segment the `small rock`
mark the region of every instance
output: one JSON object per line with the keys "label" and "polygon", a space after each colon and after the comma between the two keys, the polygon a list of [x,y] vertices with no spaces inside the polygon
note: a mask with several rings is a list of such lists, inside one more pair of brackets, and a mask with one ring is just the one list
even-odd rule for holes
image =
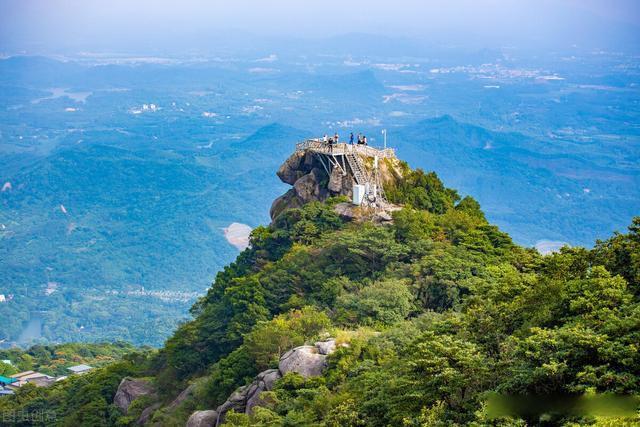
{"label": "small rock", "polygon": [[201,410],[193,412],[186,423],[186,427],[212,427],[216,426],[217,421],[218,417],[218,413],[214,410]]}
{"label": "small rock", "polygon": [[320,354],[324,355],[328,355],[334,352],[336,348],[336,343],[335,339],[329,339],[329,340],[317,342],[316,341],[315,346],[318,350]]}
{"label": "small rock", "polygon": [[306,378],[321,375],[323,370],[326,366],[326,355],[320,354],[318,350],[315,346],[301,346],[293,349],[284,354],[280,359],[279,364],[279,369],[282,375],[284,375],[289,372],[296,372]]}

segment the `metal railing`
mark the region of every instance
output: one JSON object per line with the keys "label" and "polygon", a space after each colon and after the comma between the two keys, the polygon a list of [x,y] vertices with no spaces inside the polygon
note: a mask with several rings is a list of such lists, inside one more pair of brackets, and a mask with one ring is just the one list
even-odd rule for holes
{"label": "metal railing", "polygon": [[395,152],[392,148],[381,149],[366,145],[341,143],[333,144],[325,143],[322,139],[316,138],[314,139],[308,139],[302,142],[296,144],[296,151],[303,151],[310,150],[317,153],[337,155],[344,155],[354,153],[362,154],[368,157],[389,158],[395,158]]}

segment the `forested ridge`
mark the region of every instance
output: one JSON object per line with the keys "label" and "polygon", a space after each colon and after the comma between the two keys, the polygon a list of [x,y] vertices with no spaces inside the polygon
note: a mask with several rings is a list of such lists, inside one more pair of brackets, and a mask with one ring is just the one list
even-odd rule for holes
{"label": "forested ridge", "polygon": [[[261,371],[276,366],[281,355],[291,348],[332,336],[338,345],[321,377],[305,378],[292,372],[277,381],[273,389],[262,393],[263,404],[250,413],[227,413],[224,426],[389,426],[508,425],[633,425],[640,422],[637,416],[602,417],[579,413],[535,411],[509,417],[492,415],[486,406],[492,395],[523,396],[637,395],[640,390],[640,216],[634,219],[626,232],[595,243],[593,249],[567,247],[548,256],[516,245],[508,235],[488,223],[478,203],[471,197],[460,198],[456,191],[445,187],[434,173],[406,170],[401,181],[385,189],[390,201],[405,206],[394,213],[391,224],[343,220],[333,209],[340,197],[285,211],[270,225],[254,229],[250,247],[219,273],[209,291],[190,309],[194,319],[182,324],[159,351],[141,350],[92,373],[68,379],[45,389],[26,385],[13,396],[0,398],[0,411],[53,411],[57,425],[134,425],[145,408],[156,405],[146,425],[183,426],[192,411],[219,407],[237,387],[247,384]],[[145,378],[157,392],[134,401],[125,415],[113,403],[114,393],[123,377]],[[191,386],[191,393],[176,405],[171,404],[179,393]]]}

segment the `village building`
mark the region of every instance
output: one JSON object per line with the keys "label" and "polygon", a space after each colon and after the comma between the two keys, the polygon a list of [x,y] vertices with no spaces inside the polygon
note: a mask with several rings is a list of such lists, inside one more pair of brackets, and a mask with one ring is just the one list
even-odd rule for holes
{"label": "village building", "polygon": [[15,390],[23,386],[28,383],[33,384],[39,387],[45,387],[51,385],[55,381],[54,377],[39,372],[31,371],[26,371],[11,376],[10,378],[16,381],[10,383],[5,386],[10,389]]}
{"label": "village building", "polygon": [[81,364],[79,365],[74,366],[67,368],[67,369],[73,373],[71,374],[83,374],[93,369],[94,368],[90,366],[85,364]]}

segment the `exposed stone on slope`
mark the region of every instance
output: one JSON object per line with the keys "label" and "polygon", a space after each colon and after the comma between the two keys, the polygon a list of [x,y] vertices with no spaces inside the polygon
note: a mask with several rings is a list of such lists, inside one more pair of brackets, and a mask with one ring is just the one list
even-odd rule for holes
{"label": "exposed stone on slope", "polygon": [[139,397],[153,394],[155,390],[151,384],[145,380],[141,380],[128,378],[124,378],[120,383],[114,397],[114,404],[125,413],[127,412],[131,402]]}
{"label": "exposed stone on slope", "polygon": [[283,375],[289,372],[295,372],[306,378],[320,375],[326,366],[326,355],[320,353],[317,347],[313,346],[301,346],[290,350],[281,357],[279,363],[279,370]]}
{"label": "exposed stone on slope", "polygon": [[270,391],[273,387],[275,381],[282,377],[282,376],[278,369],[272,369],[261,372],[256,378],[247,391],[247,396],[245,413],[250,414],[253,408],[261,403],[260,394],[264,391]]}
{"label": "exposed stone on slope", "polygon": [[186,424],[186,427],[213,427],[217,424],[218,414],[215,410],[202,410],[200,411],[195,411],[189,418]]}
{"label": "exposed stone on slope", "polygon": [[294,372],[298,373],[306,378],[321,375],[326,366],[326,357],[336,349],[336,341],[330,338],[324,341],[316,342],[314,346],[308,345],[297,347],[285,353],[280,359],[279,368],[266,370],[257,375],[251,384],[240,387],[234,391],[224,403],[217,408],[218,423],[222,423],[227,412],[231,410],[250,414],[255,406],[259,406],[262,402],[260,396],[263,391],[270,391],[278,379],[288,372]]}

